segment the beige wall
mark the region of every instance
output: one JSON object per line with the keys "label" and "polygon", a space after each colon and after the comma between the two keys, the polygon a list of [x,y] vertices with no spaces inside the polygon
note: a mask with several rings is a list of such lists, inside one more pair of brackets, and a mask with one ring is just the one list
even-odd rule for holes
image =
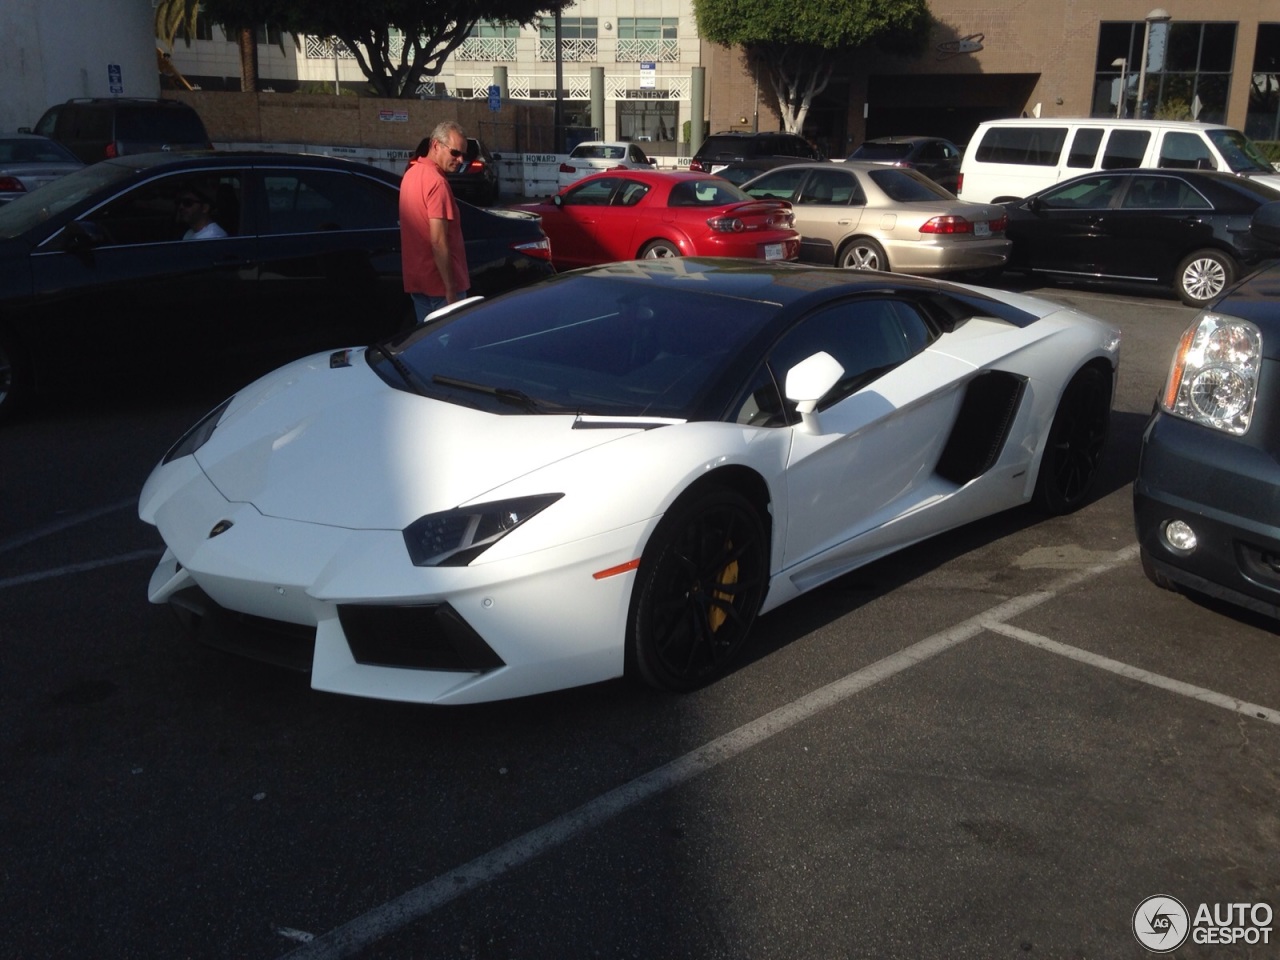
{"label": "beige wall", "polygon": [[[481,134],[491,151],[538,149],[529,145],[529,131],[549,133],[553,120],[553,108],[537,104],[504,103],[501,113],[493,114],[483,100],[398,100],[313,94],[250,94],[209,91],[165,91],[163,96],[188,102],[200,114],[213,142],[273,143],[411,150],[441,120],[456,119],[470,135]],[[519,140],[517,125],[524,125],[523,140]]]}

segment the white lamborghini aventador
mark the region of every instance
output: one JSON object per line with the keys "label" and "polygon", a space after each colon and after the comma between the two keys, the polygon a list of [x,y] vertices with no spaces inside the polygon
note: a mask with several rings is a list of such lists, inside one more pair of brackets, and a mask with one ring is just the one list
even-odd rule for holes
{"label": "white lamborghini aventador", "polygon": [[706,683],[732,666],[757,615],[894,550],[975,519],[1031,501],[1053,513],[1074,509],[1086,499],[1106,439],[1119,345],[1118,331],[1078,312],[1037,299],[904,276],[733,260],[679,259],[616,264],[567,274],[500,298],[454,307],[390,341],[300,359],[248,386],[210,413],[171,449],[144,485],[139,510],[168,546],[148,586],[151,602],[171,604],[199,641],[308,670],[315,689],[403,701],[463,703],[518,696],[635,674],[663,689],[684,690]]}

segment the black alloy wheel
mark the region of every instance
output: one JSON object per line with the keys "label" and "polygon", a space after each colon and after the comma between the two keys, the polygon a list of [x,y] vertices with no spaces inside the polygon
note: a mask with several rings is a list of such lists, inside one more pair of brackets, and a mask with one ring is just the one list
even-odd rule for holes
{"label": "black alloy wheel", "polygon": [[642,556],[628,627],[628,642],[641,678],[654,687],[676,693],[695,689],[723,674],[739,655],[761,604],[767,584],[767,538],[756,509],[742,496],[728,489],[715,488],[675,505],[659,526]]}
{"label": "black alloy wheel", "polygon": [[1111,378],[1095,365],[1080,370],[1069,383],[1061,399],[1048,435],[1035,487],[1034,502],[1047,513],[1054,515],[1069,513],[1083,505],[1098,474],[1109,430],[1111,410]]}

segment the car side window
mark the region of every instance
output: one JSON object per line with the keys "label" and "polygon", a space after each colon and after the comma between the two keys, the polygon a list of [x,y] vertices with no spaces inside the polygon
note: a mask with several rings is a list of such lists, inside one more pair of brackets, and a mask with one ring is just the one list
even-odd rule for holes
{"label": "car side window", "polygon": [[1165,134],[1160,146],[1160,155],[1156,165],[1162,168],[1185,169],[1201,169],[1212,170],[1217,168],[1212,152],[1203,138],[1198,134],[1172,131]]}
{"label": "car side window", "polygon": [[1127,209],[1177,210],[1184,209],[1209,209],[1212,205],[1184,180],[1173,176],[1144,176],[1133,177],[1121,207]]}
{"label": "car side window", "polygon": [[1107,140],[1101,164],[1102,169],[1117,169],[1141,167],[1151,136],[1150,131],[1140,130],[1117,129],[1112,131]]}
{"label": "car side window", "polygon": [[1103,128],[1079,128],[1075,133],[1072,139],[1067,158],[1067,166],[1071,168],[1093,169],[1104,132]]}
{"label": "car side window", "polygon": [[829,170],[813,170],[800,193],[798,203],[802,205],[808,204],[837,205],[844,206],[850,204],[853,196],[857,191],[855,181],[848,171],[836,169]]}
{"label": "car side window", "polygon": [[235,235],[239,230],[243,174],[236,169],[198,173],[183,173],[150,180],[127,191],[80,219],[92,222],[101,230],[103,245],[116,246],[180,241],[187,228],[180,218],[179,203],[183,197],[193,195],[208,199],[211,218],[229,235]]}
{"label": "car side window", "polygon": [[803,168],[785,167],[761,176],[744,192],[756,199],[773,199],[794,200],[798,189],[807,172]]}
{"label": "car side window", "polygon": [[1089,177],[1046,192],[1041,195],[1039,202],[1041,207],[1053,209],[1108,209],[1122,190],[1125,182],[1121,175]]}
{"label": "car side window", "polygon": [[621,206],[635,206],[650,190],[650,185],[636,181],[626,180],[614,196],[612,205]]}
{"label": "car side window", "polygon": [[263,235],[269,235],[388,228],[398,224],[398,194],[392,187],[353,173],[316,170],[285,170],[263,169],[261,173],[263,204]]}
{"label": "car side window", "polygon": [[[888,298],[871,298],[848,301],[823,307],[800,322],[782,338],[770,353],[767,363],[773,380],[784,387],[787,372],[799,362],[820,351],[825,351],[837,360],[845,370],[842,380],[819,402],[819,409],[824,409],[861,389],[922,351],[935,339],[934,330],[914,305],[906,301]],[[786,401],[787,418],[794,418],[794,405]]]}
{"label": "car side window", "polygon": [[610,204],[610,197],[621,182],[619,177],[605,177],[588,181],[570,189],[563,197],[563,205],[568,206],[601,206]]}

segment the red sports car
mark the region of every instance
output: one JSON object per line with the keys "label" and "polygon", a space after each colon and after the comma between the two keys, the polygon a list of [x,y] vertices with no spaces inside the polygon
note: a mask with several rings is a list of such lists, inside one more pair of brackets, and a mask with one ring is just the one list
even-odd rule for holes
{"label": "red sports car", "polygon": [[541,215],[543,228],[550,239],[555,267],[565,269],[632,259],[689,256],[720,256],[772,260],[795,260],[799,252],[799,235],[792,227],[793,215],[789,201],[755,200],[727,181],[705,174],[627,170],[612,170],[585,177],[546,201],[522,206]]}

